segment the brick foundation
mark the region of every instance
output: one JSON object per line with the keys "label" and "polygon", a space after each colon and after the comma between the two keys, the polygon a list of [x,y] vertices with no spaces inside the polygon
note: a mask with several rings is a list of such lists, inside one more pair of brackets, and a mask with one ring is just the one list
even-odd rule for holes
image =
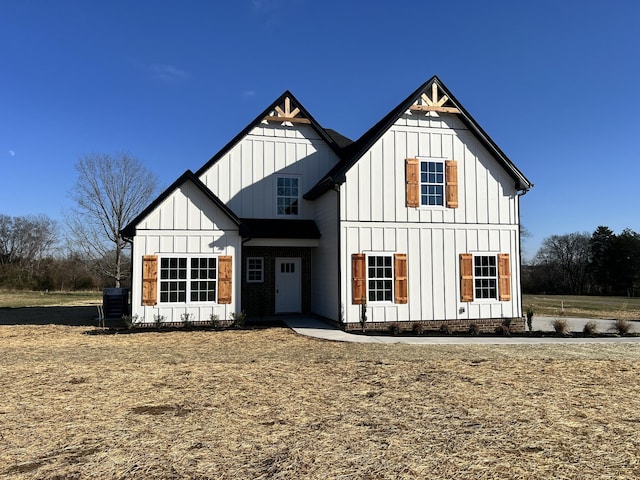
{"label": "brick foundation", "polygon": [[[422,321],[380,322],[366,322],[365,327],[366,331],[389,331],[395,324],[400,330],[400,332],[412,332],[419,324],[424,332],[440,332],[446,328],[452,334],[461,333],[466,334],[470,332],[470,329],[477,328],[477,333],[484,334],[495,334],[497,329],[500,329],[505,321],[510,321],[509,329],[511,333],[525,333],[525,318],[520,318],[506,319],[500,318],[498,319],[444,320]],[[360,323],[347,323],[339,326],[346,331],[361,331],[362,328]]]}

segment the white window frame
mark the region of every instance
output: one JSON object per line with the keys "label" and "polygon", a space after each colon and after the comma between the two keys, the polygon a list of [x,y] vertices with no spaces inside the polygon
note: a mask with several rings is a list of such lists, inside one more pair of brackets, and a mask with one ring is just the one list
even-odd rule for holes
{"label": "white window frame", "polygon": [[[159,257],[158,282],[158,303],[165,305],[205,304],[217,303],[218,297],[219,271],[218,255],[192,255],[168,254]],[[203,279],[191,277],[194,270],[192,263],[192,259],[205,260],[214,260],[215,274],[215,278],[209,278]],[[163,272],[166,267],[163,267],[163,261],[173,259],[179,260],[183,259],[186,260],[185,274],[185,278],[163,278]],[[184,289],[185,300],[168,301],[162,301],[163,293],[163,283],[172,282],[185,282]],[[213,293],[213,300],[191,300],[191,294],[202,291]],[[213,290],[202,290],[196,289],[192,290],[193,282],[214,282]],[[196,269],[200,270],[199,265]],[[207,270],[212,269],[208,266]]]}
{"label": "white window frame", "polygon": [[[246,279],[247,283],[264,283],[264,257],[247,257],[246,268]],[[259,273],[259,279],[252,279],[251,276],[252,273]],[[259,262],[259,267],[250,264],[257,261]]]}
{"label": "white window frame", "polygon": [[[394,253],[384,252],[374,252],[366,254],[366,293],[367,303],[374,304],[393,304],[394,302],[395,275],[394,266]],[[371,293],[381,291],[386,293],[387,289],[371,288],[371,281],[377,282],[384,281],[382,282],[390,281],[390,287],[388,291],[390,295],[389,299],[376,300],[371,300]],[[370,278],[370,268],[380,269],[378,268],[389,269],[391,277],[384,276],[382,277],[375,276]],[[377,266],[370,267],[370,258],[384,258],[389,259],[389,265]]]}
{"label": "white window frame", "polygon": [[[301,177],[298,175],[277,175],[275,179],[275,210],[276,216],[281,217],[289,218],[294,217],[299,217],[301,213]],[[291,179],[296,180],[297,184],[297,197],[293,197],[292,195],[279,195],[279,179]],[[295,203],[297,211],[295,214],[291,213],[279,213],[279,198],[290,199],[295,198]]]}
{"label": "white window frame", "polygon": [[[444,158],[422,157],[418,157],[419,163],[419,204],[421,208],[444,208],[446,205],[446,163]],[[441,172],[435,172],[434,175],[442,174],[442,182],[430,181],[423,181],[423,164],[430,164],[438,164],[441,168]],[[440,196],[442,203],[438,204],[433,204],[423,203],[423,187],[440,187],[441,191]],[[427,193],[427,198],[435,195]]]}
{"label": "white window frame", "polygon": [[[499,300],[499,274],[498,255],[494,253],[473,253],[473,280],[474,302],[494,302]],[[483,258],[493,258],[493,265],[476,265],[476,259],[480,259]],[[477,293],[485,291],[493,289],[495,296],[489,297],[479,296]],[[477,275],[478,269],[489,269],[489,273],[493,269],[493,275]],[[478,287],[478,282],[483,280],[489,282],[489,285]],[[494,285],[490,285],[491,281]]]}

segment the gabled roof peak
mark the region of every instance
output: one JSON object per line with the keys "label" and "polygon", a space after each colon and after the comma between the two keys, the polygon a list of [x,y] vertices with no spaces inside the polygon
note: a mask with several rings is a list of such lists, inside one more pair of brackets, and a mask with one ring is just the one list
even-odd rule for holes
{"label": "gabled roof peak", "polygon": [[346,173],[402,115],[410,111],[436,112],[440,114],[455,114],[498,161],[514,180],[516,189],[526,191],[534,185],[518,169],[469,114],[438,77],[434,75],[413,92],[352,144],[346,147],[341,161],[318,182],[304,197],[313,200],[333,186],[344,182]]}

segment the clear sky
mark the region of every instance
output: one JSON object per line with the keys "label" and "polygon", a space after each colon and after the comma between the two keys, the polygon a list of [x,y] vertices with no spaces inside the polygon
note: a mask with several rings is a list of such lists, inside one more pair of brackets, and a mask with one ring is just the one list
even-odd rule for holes
{"label": "clear sky", "polygon": [[640,2],[636,0],[434,1],[263,0],[171,1],[0,0],[0,213],[12,216],[44,214],[59,221],[71,205],[68,194],[75,180],[74,163],[84,154],[125,152],[138,158],[168,186],[186,170],[200,167],[286,89],[290,90],[322,125],[355,139],[433,74],[437,74],[469,112],[536,187],[521,199],[522,221],[533,236],[524,243],[529,257],[548,235],[593,230],[603,223],[619,233],[625,226],[640,232],[640,153]]}

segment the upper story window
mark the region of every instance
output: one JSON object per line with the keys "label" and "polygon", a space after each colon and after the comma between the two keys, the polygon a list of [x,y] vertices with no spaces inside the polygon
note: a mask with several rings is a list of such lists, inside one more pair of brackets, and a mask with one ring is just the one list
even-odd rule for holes
{"label": "upper story window", "polygon": [[299,177],[277,177],[276,206],[277,215],[288,216],[297,216],[299,213]]}
{"label": "upper story window", "polygon": [[420,166],[420,204],[424,206],[444,206],[444,189],[445,185],[444,170],[444,163],[437,161],[421,161]]}
{"label": "upper story window", "polygon": [[406,206],[411,208],[432,207],[458,208],[458,170],[457,161],[434,158],[407,158],[405,164],[406,172]]}

